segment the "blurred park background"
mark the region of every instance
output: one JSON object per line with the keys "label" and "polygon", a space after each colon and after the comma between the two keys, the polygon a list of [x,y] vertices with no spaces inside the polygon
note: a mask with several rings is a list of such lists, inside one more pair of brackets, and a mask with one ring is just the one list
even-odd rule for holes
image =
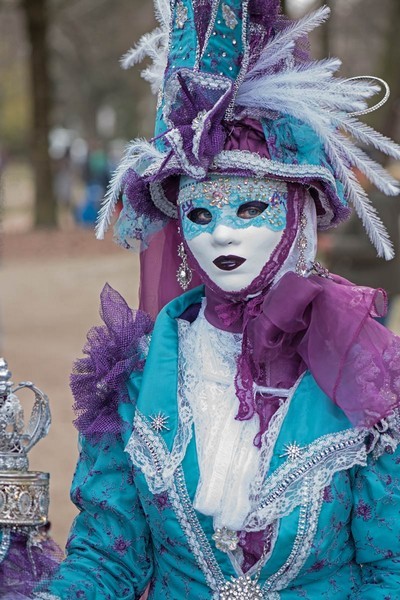
{"label": "blurred park background", "polygon": [[[100,290],[106,281],[121,292],[132,307],[137,303],[138,257],[114,246],[111,233],[103,243],[94,240],[93,223],[110,175],[128,140],[138,136],[151,136],[155,103],[146,83],[140,79],[140,69],[124,72],[119,68],[119,59],[143,33],[154,28],[152,0],[0,0],[0,155],[1,211],[0,302],[0,352],[8,361],[15,381],[32,380],[50,396],[54,424],[48,438],[32,453],[31,468],[51,472],[52,487],[51,516],[53,536],[63,546],[75,510],[69,500],[69,486],[77,456],[76,432],[72,425],[72,400],[68,385],[72,361],[79,355],[88,329],[99,322],[98,301]],[[382,109],[365,117],[365,121],[396,140],[400,141],[400,0],[329,0],[333,18],[313,37],[312,48],[314,56],[338,56],[343,59],[342,76],[373,75],[387,79],[392,91],[390,99]],[[286,0],[283,4],[288,16],[298,17],[322,3],[312,0]],[[321,239],[322,258],[334,264],[334,247],[346,248],[344,238],[328,237]],[[389,326],[399,331],[400,313],[394,288]],[[400,203],[388,217],[398,244]],[[352,248],[363,248],[357,230],[346,234]],[[389,277],[400,285],[396,263]],[[358,250],[362,259],[367,258],[368,250]],[[374,264],[379,273],[384,268],[382,263]],[[398,165],[388,165],[397,176]],[[381,285],[374,278],[371,285]]]}

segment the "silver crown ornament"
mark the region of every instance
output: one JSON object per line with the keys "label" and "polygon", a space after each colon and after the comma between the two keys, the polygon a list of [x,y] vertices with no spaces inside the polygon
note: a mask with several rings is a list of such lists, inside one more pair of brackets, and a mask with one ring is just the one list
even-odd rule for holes
{"label": "silver crown ornament", "polygon": [[[36,443],[47,435],[51,420],[49,405],[49,401],[46,395],[31,382],[24,382],[14,387],[11,378],[11,373],[5,360],[0,357],[0,530],[4,533],[14,531],[27,532],[37,530],[47,523],[49,500],[49,473],[27,471],[29,467],[28,453]],[[31,414],[25,425],[24,412],[17,394],[22,389],[30,390],[34,395],[34,402]],[[7,536],[3,536],[3,543]]]}

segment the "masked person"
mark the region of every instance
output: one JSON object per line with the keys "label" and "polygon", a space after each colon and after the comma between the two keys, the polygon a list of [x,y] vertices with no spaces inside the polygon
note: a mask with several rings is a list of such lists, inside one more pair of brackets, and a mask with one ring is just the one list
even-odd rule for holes
{"label": "masked person", "polygon": [[[145,72],[159,96],[155,138],[151,142],[133,141],[115,175],[98,227],[99,238],[104,234],[116,199],[124,191],[124,206],[117,225],[117,235],[125,247],[141,242],[141,311],[131,312],[121,297],[107,286],[102,293],[102,313],[106,326],[90,331],[84,359],[77,362],[72,377],[82,447],[71,495],[80,512],[72,528],[66,561],[38,598],[135,599],[148,589],[149,599],[241,599],[295,600],[396,599],[400,589],[400,497],[399,442],[400,340],[373,319],[385,311],[385,292],[356,286],[323,270],[315,261],[317,231],[345,220],[354,204],[380,254],[390,257],[391,249],[385,231],[352,173],[354,163],[387,193],[397,194],[397,184],[359,150],[347,134],[399,158],[400,148],[358,121],[356,116],[367,111],[367,99],[379,89],[368,79],[344,80],[333,77],[340,64],[336,59],[313,63],[308,56],[306,35],[329,15],[326,7],[294,24],[282,16],[276,0],[180,1],[156,4],[161,27],[127,55],[126,64],[133,63],[148,48],[156,63]],[[169,300],[153,324],[151,317]]]}

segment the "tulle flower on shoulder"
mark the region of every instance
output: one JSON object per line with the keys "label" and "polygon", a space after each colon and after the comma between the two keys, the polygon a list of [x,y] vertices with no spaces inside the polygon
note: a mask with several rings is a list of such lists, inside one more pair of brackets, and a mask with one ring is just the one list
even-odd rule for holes
{"label": "tulle flower on shoulder", "polygon": [[76,415],[75,425],[81,434],[93,439],[100,438],[107,434],[114,436],[120,434],[124,426],[123,422],[118,412],[118,403],[129,401],[126,383],[132,371],[143,371],[153,325],[153,321],[147,313],[139,310],[131,310],[121,295],[107,284],[102,289],[100,315],[105,325],[90,328],[83,351],[86,357],[77,360],[74,365],[70,383],[75,402],[74,407]]}

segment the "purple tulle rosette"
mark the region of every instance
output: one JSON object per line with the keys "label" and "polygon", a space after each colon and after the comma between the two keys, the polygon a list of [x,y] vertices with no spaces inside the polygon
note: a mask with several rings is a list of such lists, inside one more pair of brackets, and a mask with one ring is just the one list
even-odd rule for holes
{"label": "purple tulle rosette", "polygon": [[76,361],[70,380],[71,388],[75,400],[74,409],[77,417],[74,423],[80,433],[94,441],[105,435],[119,435],[123,429],[124,425],[118,413],[118,403],[129,401],[126,385],[127,379],[133,371],[141,371],[144,367],[145,356],[153,326],[153,322],[149,315],[142,311],[131,311],[122,296],[107,284],[103,289],[101,295],[101,308],[100,313],[105,325],[92,328],[88,333],[87,342],[83,350],[86,357]]}
{"label": "purple tulle rosette", "polygon": [[25,598],[31,598],[38,585],[50,578],[62,560],[64,555],[61,550],[53,540],[49,537],[42,540],[36,544],[31,544],[27,535],[20,533],[12,533],[10,547],[4,560],[0,564],[0,598],[5,598],[8,600],[17,600]]}
{"label": "purple tulle rosette", "polygon": [[233,91],[233,86],[230,80],[222,76],[196,73],[182,68],[167,84],[167,96],[171,98],[170,103],[166,108],[164,117],[169,128],[165,136],[183,172],[198,179],[206,177],[209,168],[215,156],[222,151],[226,137],[226,132],[223,122],[225,113],[232,99]]}

